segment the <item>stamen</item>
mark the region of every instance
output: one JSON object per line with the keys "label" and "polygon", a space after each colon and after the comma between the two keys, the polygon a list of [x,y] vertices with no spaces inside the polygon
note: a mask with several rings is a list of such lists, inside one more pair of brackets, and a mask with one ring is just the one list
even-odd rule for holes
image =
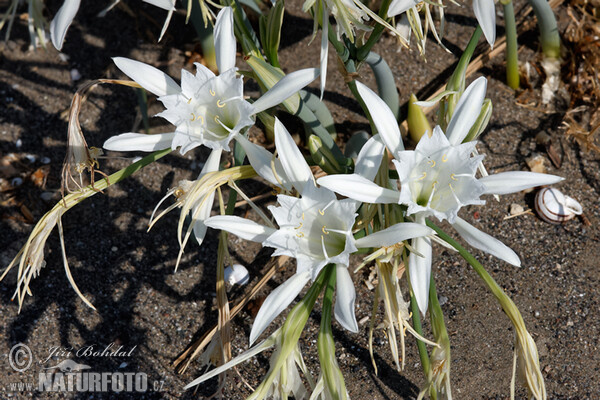
{"label": "stamen", "polygon": [[202,124],[204,124],[204,120],[203,116],[199,115],[196,117],[196,120],[200,120]]}
{"label": "stamen", "polygon": [[462,206],[462,204],[460,200],[456,194],[453,187],[452,186],[450,182],[448,185],[450,188],[454,198],[458,206]]}
{"label": "stamen", "polygon": [[322,248],[325,259],[329,259],[326,248],[324,241],[324,236],[322,235],[321,234]]}
{"label": "stamen", "polygon": [[297,237],[302,238],[305,236],[303,232],[300,232],[296,234]]}
{"label": "stamen", "polygon": [[442,162],[444,162],[444,163],[448,161],[448,159],[447,154],[444,154],[442,158]]}
{"label": "stamen", "polygon": [[226,103],[221,103],[221,100],[217,100],[216,105],[217,103],[217,107],[221,108],[225,107]]}
{"label": "stamen", "polygon": [[323,225],[322,230],[323,233],[328,235],[330,233],[326,230],[326,226],[324,225]]}
{"label": "stamen", "polygon": [[435,160],[429,160],[428,162],[432,168],[435,167],[436,164]]}
{"label": "stamen", "polygon": [[324,211],[323,211],[319,209],[318,211],[321,216],[324,216]]}
{"label": "stamen", "polygon": [[305,218],[305,216],[304,211],[301,216],[301,219],[304,220]]}
{"label": "stamen", "polygon": [[303,224],[301,221],[299,226],[294,228],[294,229],[298,230],[298,229],[302,228]]}
{"label": "stamen", "polygon": [[190,113],[191,115],[191,121],[193,121],[197,118],[196,117],[194,113]]}
{"label": "stamen", "polygon": [[423,172],[422,176],[419,178],[418,179],[418,180],[422,180],[426,178],[427,174],[426,172]]}
{"label": "stamen", "polygon": [[455,177],[455,174],[451,174],[450,177],[452,180],[457,181],[459,180]]}
{"label": "stamen", "polygon": [[210,89],[209,92],[211,95],[212,96],[214,97],[216,94],[214,91],[215,90]]}
{"label": "stamen", "polygon": [[219,118],[220,117],[216,115],[214,118],[214,121],[219,124],[221,124]]}
{"label": "stamen", "polygon": [[437,179],[436,181],[433,182],[432,186],[432,190],[429,197],[427,204],[427,207],[429,207],[432,200],[434,194],[436,190],[436,186],[438,183]]}
{"label": "stamen", "polygon": [[192,98],[189,98],[187,102],[187,104],[191,104],[192,100]]}

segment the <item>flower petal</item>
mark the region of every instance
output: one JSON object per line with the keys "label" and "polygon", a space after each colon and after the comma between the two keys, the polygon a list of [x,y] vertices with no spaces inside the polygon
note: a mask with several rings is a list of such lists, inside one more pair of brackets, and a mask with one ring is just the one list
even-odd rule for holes
{"label": "flower petal", "polygon": [[456,217],[455,221],[452,225],[464,240],[472,246],[478,249],[488,253],[515,266],[520,266],[521,264],[519,257],[514,251],[497,239],[481,231],[459,217]]}
{"label": "flower petal", "polygon": [[354,242],[357,247],[364,248],[390,246],[408,239],[434,234],[434,231],[425,225],[417,223],[405,222],[403,223],[398,223],[390,227],[358,239]]}
{"label": "flower petal", "polygon": [[[193,222],[194,226],[193,230],[195,238],[199,245],[201,245],[205,236],[207,229],[204,221],[211,216],[210,215],[214,201],[215,191],[213,191],[202,204],[201,208]],[[198,178],[210,172],[218,171],[220,159],[222,151],[220,150],[213,150],[204,165]],[[196,215],[196,208],[191,212]]]}
{"label": "flower petal", "polygon": [[477,180],[485,185],[485,190],[483,194],[506,194],[516,192],[533,187],[554,184],[563,180],[564,178],[554,175],[538,173],[526,171],[509,171],[483,177]]}
{"label": "flower petal", "polygon": [[369,180],[373,180],[375,177],[380,166],[385,149],[384,145],[379,134],[377,134],[370,138],[361,149],[357,157],[355,165],[355,173]]}
{"label": "flower petal", "polygon": [[104,142],[103,148],[107,150],[118,151],[138,151],[151,152],[168,148],[171,146],[175,133],[148,134],[132,133],[125,133],[111,137]]}
{"label": "flower petal", "polygon": [[233,11],[231,7],[224,7],[219,13],[216,20],[214,28],[214,38],[216,57],[216,61],[220,74],[230,69],[235,67],[236,51],[236,42],[234,34],[233,17]]}
{"label": "flower petal", "polygon": [[362,83],[357,81],[357,88],[359,93],[366,105],[370,113],[376,127],[383,141],[393,155],[404,149],[398,124],[392,112],[384,101],[374,92]]}
{"label": "flower petal", "polygon": [[494,0],[473,0],[473,10],[478,22],[481,27],[485,37],[488,42],[492,48],[494,44],[496,36],[496,14]]}
{"label": "flower petal", "polygon": [[267,297],[259,310],[252,327],[250,335],[250,345],[252,345],[259,336],[278,315],[289,306],[310,279],[310,270],[295,274],[285,282],[270,293]]}
{"label": "flower petal", "polygon": [[174,4],[174,0],[143,0],[143,2],[145,2],[168,11],[175,10]]}
{"label": "flower petal", "polygon": [[166,74],[156,68],[144,63],[126,58],[122,57],[114,57],[113,60],[119,69],[129,77],[139,84],[145,89],[159,97],[171,94],[177,94],[181,93],[181,89],[173,79]]}
{"label": "flower petal", "polygon": [[60,51],[61,50],[65,39],[66,33],[72,22],[80,6],[80,0],[65,0],[63,4],[51,22],[50,29],[51,40],[55,48]]}
{"label": "flower petal", "polygon": [[253,104],[256,114],[281,103],[307,85],[319,76],[320,70],[316,68],[309,68],[296,71],[286,75],[258,99]]}
{"label": "flower petal", "polygon": [[334,309],[334,314],[337,321],[346,329],[354,333],[358,333],[358,326],[355,315],[354,309],[356,294],[353,282],[347,267],[343,265],[337,264],[336,267],[336,297]]}
{"label": "flower petal", "polygon": [[320,100],[322,100],[324,94],[326,83],[327,72],[328,52],[328,47],[329,43],[328,38],[328,27],[329,13],[325,4],[323,4],[323,12],[321,38],[320,61],[320,70],[323,72],[320,77]]}
{"label": "flower petal", "polygon": [[314,180],[311,170],[291,136],[283,124],[276,117],[274,126],[275,136],[275,143],[280,160],[289,182],[297,189],[299,193],[302,193],[306,184],[313,184]]}
{"label": "flower petal", "polygon": [[424,316],[428,308],[429,289],[431,272],[432,252],[431,242],[429,238],[417,237],[412,241],[412,245],[418,253],[424,256],[422,257],[412,252],[409,254],[409,273],[411,286],[418,305],[421,312]]}
{"label": "flower petal", "polygon": [[205,220],[205,225],[214,229],[220,229],[231,233],[243,239],[262,243],[272,234],[277,231],[276,229],[268,227],[247,219],[236,216],[222,215],[209,218]]}
{"label": "flower petal", "polygon": [[393,0],[389,6],[387,14],[389,19],[390,18],[405,12],[412,7],[413,7],[418,3],[413,0]]}
{"label": "flower petal", "polygon": [[478,117],[485,97],[487,85],[487,81],[485,77],[480,77],[470,84],[461,96],[446,130],[446,135],[451,145],[457,145],[461,144]]}
{"label": "flower petal", "polygon": [[357,174],[350,174],[346,175],[330,175],[318,179],[317,183],[322,186],[335,192],[347,197],[364,202],[371,203],[389,204],[398,203],[399,197],[399,192],[381,187],[369,180]]}
{"label": "flower petal", "polygon": [[[279,187],[283,185],[286,190],[291,189],[291,186],[283,168],[281,161],[277,158],[273,159],[273,154],[261,146],[251,142],[244,135],[239,135],[235,137],[237,141],[243,148],[253,169],[263,178],[272,184]],[[275,170],[273,173],[272,162]],[[276,178],[275,173],[278,175]]]}

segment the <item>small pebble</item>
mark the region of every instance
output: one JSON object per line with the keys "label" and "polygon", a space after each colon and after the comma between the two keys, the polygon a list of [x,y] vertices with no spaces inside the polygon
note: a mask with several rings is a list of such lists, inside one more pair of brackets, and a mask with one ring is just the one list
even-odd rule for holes
{"label": "small pebble", "polygon": [[67,62],[69,60],[69,56],[63,53],[59,53],[59,59],[64,62]]}
{"label": "small pebble", "polygon": [[22,147],[22,140],[20,139],[18,139],[15,144],[16,147],[18,148]]}
{"label": "small pebble", "polygon": [[539,311],[535,311],[534,314],[534,315],[537,319],[540,315],[540,312]]}
{"label": "small pebble", "polygon": [[226,268],[224,272],[224,277],[225,281],[232,285],[236,284],[241,285],[246,285],[249,281],[249,274],[247,269],[243,265],[239,264],[234,264]]}
{"label": "small pebble", "polygon": [[23,184],[23,179],[19,177],[16,177],[11,180],[11,184],[13,187],[17,187]]}
{"label": "small pebble", "polygon": [[116,252],[118,251],[118,247],[114,246],[112,246],[111,249],[112,252]]}
{"label": "small pebble", "polygon": [[440,305],[441,306],[442,306],[448,302],[448,298],[445,296],[439,296],[438,300]]}
{"label": "small pebble", "polygon": [[121,369],[127,367],[128,363],[127,362],[123,362],[119,365],[119,369]]}
{"label": "small pebble", "polygon": [[80,73],[77,69],[71,69],[70,73],[72,82],[73,81],[77,81],[81,79],[82,77]]}
{"label": "small pebble", "polygon": [[43,200],[49,202],[47,201],[51,201],[54,195],[54,193],[52,192],[42,192],[40,196],[42,199]]}
{"label": "small pebble", "polygon": [[47,165],[45,164],[49,164],[51,161],[52,160],[48,157],[44,157],[41,159],[41,163]]}
{"label": "small pebble", "polygon": [[24,157],[31,163],[35,163],[36,159],[37,160],[36,156],[31,154],[28,154]]}
{"label": "small pebble", "polygon": [[516,203],[512,203],[510,207],[510,212],[509,210],[510,215],[514,215],[521,214],[524,212],[524,208],[520,205]]}

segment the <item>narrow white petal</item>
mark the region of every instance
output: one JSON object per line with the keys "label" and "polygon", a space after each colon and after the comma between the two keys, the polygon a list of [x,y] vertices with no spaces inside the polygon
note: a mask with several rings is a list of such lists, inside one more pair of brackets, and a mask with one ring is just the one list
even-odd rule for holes
{"label": "narrow white petal", "polygon": [[151,152],[165,149],[171,147],[172,141],[176,133],[147,134],[133,133],[124,133],[112,137],[105,141],[103,148],[107,150],[118,151],[138,151]]}
{"label": "narrow white petal", "polygon": [[451,145],[455,146],[461,144],[478,117],[485,97],[487,85],[487,81],[485,77],[480,77],[471,83],[463,93],[458,103],[447,128],[446,134]]}
{"label": "narrow white petal", "polygon": [[481,231],[462,219],[458,217],[452,225],[460,235],[467,243],[476,248],[490,254],[515,266],[520,266],[521,264],[519,257],[514,251],[500,241],[491,236],[486,233]]}
{"label": "narrow white petal", "polygon": [[271,292],[265,300],[257,314],[250,333],[250,345],[252,345],[259,336],[278,315],[289,306],[310,279],[311,271],[305,271],[294,275],[281,285]]}
{"label": "narrow white petal", "polygon": [[355,243],[357,247],[362,248],[390,246],[408,239],[434,234],[434,231],[425,225],[417,223],[405,222],[403,223],[398,223],[390,227],[361,238],[357,239]]}
{"label": "narrow white petal", "polygon": [[473,10],[478,22],[481,27],[485,37],[492,48],[495,42],[496,34],[496,16],[494,0],[473,0]]}
{"label": "narrow white petal", "polygon": [[413,0],[393,0],[389,6],[387,14],[388,18],[398,15],[405,12],[412,7],[416,6],[416,2]]}
{"label": "narrow white petal", "polygon": [[316,68],[309,68],[289,73],[276,83],[276,84],[253,103],[255,109],[255,113],[258,113],[281,103],[307,85],[319,76],[320,70]]}
{"label": "narrow white petal", "polygon": [[413,240],[413,246],[417,252],[424,256],[423,257],[411,252],[409,256],[409,271],[411,286],[418,305],[421,312],[424,316],[428,308],[428,301],[430,281],[432,256],[432,249],[430,239],[421,237],[419,237]]}
{"label": "narrow white petal", "polygon": [[354,285],[347,267],[339,264],[336,267],[336,297],[334,309],[334,315],[337,321],[346,329],[354,333],[358,333],[358,326],[355,315],[354,308],[356,295]]}
{"label": "narrow white petal", "polygon": [[[193,233],[195,238],[199,245],[201,245],[205,236],[207,229],[205,224],[205,220],[210,217],[211,210],[214,202],[215,192],[214,190],[203,203],[194,223]],[[218,171],[222,150],[213,150],[209,156],[202,169],[199,178],[208,173]],[[191,212],[196,214],[196,209]]]}
{"label": "narrow white petal", "polygon": [[205,220],[205,225],[214,229],[220,229],[231,233],[243,239],[262,243],[272,234],[276,231],[276,229],[268,227],[247,219],[236,216],[223,215],[211,217]]}
{"label": "narrow white petal", "polygon": [[355,165],[355,173],[369,180],[373,180],[375,177],[380,166],[385,149],[385,147],[382,142],[379,133],[369,139],[362,147],[357,157]]}
{"label": "narrow white petal", "polygon": [[[286,189],[291,189],[291,185],[285,185],[289,181],[279,159],[273,159],[273,154],[261,146],[251,142],[241,134],[236,137],[237,141],[243,148],[253,169],[263,178],[272,184],[279,187],[283,184]],[[278,176],[276,177],[273,171],[272,164],[272,161],[275,168],[275,172]]]}
{"label": "narrow white petal", "polygon": [[233,11],[231,7],[224,7],[219,13],[216,20],[214,28],[214,39],[217,65],[220,73],[222,73],[230,69],[235,67],[236,51],[236,42],[234,34],[233,17]]}
{"label": "narrow white petal", "polygon": [[50,29],[51,40],[55,48],[60,51],[62,48],[65,38],[66,33],[74,18],[80,6],[80,0],[65,0],[63,4],[51,22]]}
{"label": "narrow white petal", "polygon": [[357,174],[349,174],[347,175],[332,175],[323,177],[318,179],[317,183],[322,186],[342,195],[362,202],[388,204],[398,203],[399,199],[399,192],[381,187],[369,180]]}
{"label": "narrow white petal", "polygon": [[276,343],[276,334],[274,334],[256,346],[251,348],[224,364],[199,377],[184,387],[185,390],[204,382],[241,363],[249,359],[271,347]]}
{"label": "narrow white petal", "polygon": [[526,171],[510,171],[486,176],[479,179],[479,182],[484,184],[486,188],[484,194],[498,194],[496,195],[512,193],[533,187],[554,184],[563,180],[564,178],[558,176],[547,174],[537,173]]}
{"label": "narrow white petal", "polygon": [[143,2],[145,2],[168,11],[173,10],[175,10],[174,4],[174,0],[143,0]]}
{"label": "narrow white petal", "polygon": [[275,135],[275,145],[282,165],[289,182],[302,194],[305,184],[313,184],[313,176],[311,170],[291,136],[283,124],[276,118],[274,127]]}
{"label": "narrow white petal", "polygon": [[181,92],[181,89],[173,79],[166,74],[156,68],[144,63],[126,58],[122,57],[115,57],[113,60],[119,69],[129,77],[139,84],[145,89],[159,97],[171,94],[177,94]]}
{"label": "narrow white petal", "polygon": [[158,41],[159,42],[161,41],[169,25],[172,18],[173,13],[175,9],[174,6],[175,0],[172,0],[172,9],[169,10],[161,31]]}
{"label": "narrow white petal", "polygon": [[320,54],[320,69],[322,73],[320,77],[320,99],[322,100],[325,89],[326,83],[327,72],[328,52],[328,26],[329,14],[326,5],[323,5],[323,9],[322,14],[323,14],[322,29],[321,45]]}
{"label": "narrow white petal", "polygon": [[362,83],[357,81],[357,88],[359,93],[366,105],[371,115],[373,121],[383,141],[394,156],[398,152],[404,150],[401,135],[397,121],[392,112],[384,101],[374,92]]}

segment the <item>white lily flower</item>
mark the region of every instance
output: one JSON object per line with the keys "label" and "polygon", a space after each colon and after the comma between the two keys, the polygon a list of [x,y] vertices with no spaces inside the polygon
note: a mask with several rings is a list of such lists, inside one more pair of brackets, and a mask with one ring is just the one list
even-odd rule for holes
{"label": "white lily flower", "polygon": [[104,144],[105,149],[119,151],[154,151],[170,147],[175,150],[179,146],[181,155],[202,144],[214,150],[230,151],[229,143],[238,133],[254,124],[256,114],[280,103],[316,78],[319,73],[319,69],[305,69],[288,74],[277,83],[253,104],[245,100],[243,94],[243,78],[236,75],[235,60],[236,43],[233,28],[233,11],[229,6],[220,11],[215,24],[215,43],[217,64],[220,72],[218,76],[201,64],[196,63],[196,76],[182,69],[181,88],[167,75],[155,68],[137,61],[119,57],[114,59],[116,65],[127,75],[147,90],[158,96],[166,109],[157,115],[166,119],[176,127],[174,132],[151,135],[135,133],[127,133],[111,137]]}
{"label": "white lily flower", "polygon": [[[471,246],[491,254],[513,265],[520,266],[519,257],[508,247],[496,239],[484,233],[458,217],[458,211],[465,205],[485,203],[479,197],[484,194],[504,194],[517,192],[527,188],[559,182],[564,178],[552,175],[521,171],[507,172],[476,179],[475,175],[482,156],[472,157],[476,142],[461,143],[475,121],[485,94],[485,82],[480,80],[475,84],[470,86],[461,99],[449,125],[450,132],[448,138],[437,125],[431,135],[424,134],[414,151],[403,150],[400,131],[391,111],[375,93],[357,81],[358,91],[366,104],[382,139],[395,158],[393,162],[399,174],[400,192],[384,188],[357,174],[347,175],[333,175],[319,178],[319,184],[347,197],[369,203],[399,203],[407,206],[407,215],[414,215],[417,223],[425,224],[425,217],[433,215],[441,221],[446,219]],[[421,312],[425,313],[428,306],[429,279],[431,272],[431,241],[426,238],[419,238],[412,242],[416,252],[410,255],[409,269],[411,284]]]}
{"label": "white lily flower", "polygon": [[[247,240],[255,241],[276,249],[273,255],[287,255],[297,259],[297,273],[272,292],[266,299],[256,317],[250,336],[252,344],[264,330],[293,300],[310,280],[314,280],[325,265],[332,263],[337,264],[337,300],[335,306],[335,317],[342,326],[353,332],[358,331],[354,310],[355,291],[348,269],[349,255],[361,247],[370,247],[373,243],[369,236],[355,241],[352,231],[359,202],[348,199],[339,201],[333,191],[316,186],[310,169],[286,128],[276,119],[275,126],[275,142],[283,175],[278,177],[280,182],[293,187],[301,194],[299,198],[286,195],[277,195],[278,205],[268,207],[279,227],[275,228],[234,216],[214,216],[205,221],[206,226],[227,231]],[[373,139],[359,156],[361,168],[371,175],[371,170],[379,166],[373,159],[373,147],[383,149],[377,145],[377,139]],[[272,158],[263,153],[251,161],[254,169],[271,182],[274,177],[271,167]],[[397,239],[394,243],[423,234],[423,230],[414,230],[416,224],[402,224],[402,227],[386,233]],[[252,150],[251,142],[239,142]],[[427,227],[426,234],[432,233]]]}

